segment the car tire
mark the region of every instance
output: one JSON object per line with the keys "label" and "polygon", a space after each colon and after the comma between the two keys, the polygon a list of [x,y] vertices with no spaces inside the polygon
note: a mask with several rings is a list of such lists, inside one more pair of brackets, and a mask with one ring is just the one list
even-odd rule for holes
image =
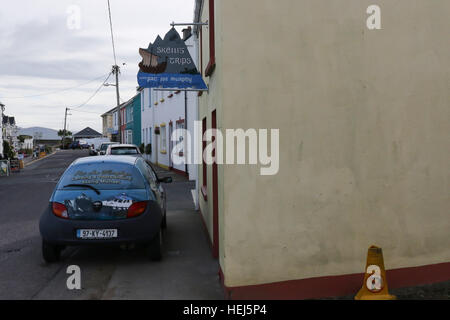
{"label": "car tire", "polygon": [[162,258],[162,234],[159,230],[157,234],[154,238],[150,243],[147,248],[147,253],[150,260],[155,261],[160,261]]}
{"label": "car tire", "polygon": [[53,245],[44,241],[42,243],[42,254],[44,259],[47,263],[51,263],[59,261],[61,252],[61,247],[57,246],[58,245]]}

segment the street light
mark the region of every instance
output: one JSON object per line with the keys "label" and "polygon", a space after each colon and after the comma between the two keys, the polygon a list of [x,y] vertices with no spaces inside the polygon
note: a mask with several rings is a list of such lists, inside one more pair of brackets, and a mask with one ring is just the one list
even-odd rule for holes
{"label": "street light", "polygon": [[114,84],[105,83],[104,86],[109,87],[107,86],[112,86],[116,87],[118,85]]}

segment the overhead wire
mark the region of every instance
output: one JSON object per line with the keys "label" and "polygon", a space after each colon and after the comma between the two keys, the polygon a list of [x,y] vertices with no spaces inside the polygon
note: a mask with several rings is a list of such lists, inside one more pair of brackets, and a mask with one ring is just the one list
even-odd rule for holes
{"label": "overhead wire", "polygon": [[37,97],[50,95],[60,93],[65,91],[69,91],[83,86],[91,83],[100,79],[104,78],[106,74],[101,76],[84,83],[71,87],[61,89],[52,91],[46,93],[30,95],[13,97],[2,97],[2,99],[21,99]]}

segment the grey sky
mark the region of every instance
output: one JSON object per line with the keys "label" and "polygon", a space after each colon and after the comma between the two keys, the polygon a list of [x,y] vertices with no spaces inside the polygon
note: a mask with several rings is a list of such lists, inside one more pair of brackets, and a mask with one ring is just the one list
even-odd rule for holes
{"label": "grey sky", "polygon": [[[86,101],[102,83],[114,63],[110,36],[107,6],[107,0],[32,0],[12,1],[0,0],[0,101],[6,105],[5,115],[15,116],[19,127],[41,126],[56,129],[62,128],[65,107],[77,106]],[[125,101],[134,96],[137,84],[136,77],[140,60],[138,47],[146,48],[159,34],[163,37],[170,28],[170,21],[183,22],[193,21],[194,0],[110,0],[112,13],[118,64],[127,63],[122,68],[121,81],[121,100]],[[88,126],[101,131],[101,114],[115,106],[115,87],[104,87],[96,97],[91,100],[89,104],[72,112],[68,120],[69,130],[75,132]],[[81,24],[79,29],[68,28],[69,9],[73,4],[81,10]],[[46,93],[80,85],[77,89],[44,96]],[[16,98],[33,95],[42,95],[37,97],[27,98]],[[88,84],[84,84],[95,78],[102,78]],[[113,82],[112,76],[109,82]]]}

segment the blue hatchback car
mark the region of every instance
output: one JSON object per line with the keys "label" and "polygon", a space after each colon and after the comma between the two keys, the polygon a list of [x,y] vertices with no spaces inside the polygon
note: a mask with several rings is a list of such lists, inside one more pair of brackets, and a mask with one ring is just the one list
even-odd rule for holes
{"label": "blue hatchback car", "polygon": [[125,156],[105,156],[100,158],[81,158],[73,162],[61,177],[50,199],[49,206],[42,215],[40,221],[40,231],[42,238],[42,253],[45,261],[52,262],[59,260],[61,251],[67,246],[141,243],[146,245],[148,255],[151,260],[161,260],[161,229],[166,227],[166,198],[161,182],[168,183],[172,182],[171,178],[159,179],[150,164],[144,158]]}

